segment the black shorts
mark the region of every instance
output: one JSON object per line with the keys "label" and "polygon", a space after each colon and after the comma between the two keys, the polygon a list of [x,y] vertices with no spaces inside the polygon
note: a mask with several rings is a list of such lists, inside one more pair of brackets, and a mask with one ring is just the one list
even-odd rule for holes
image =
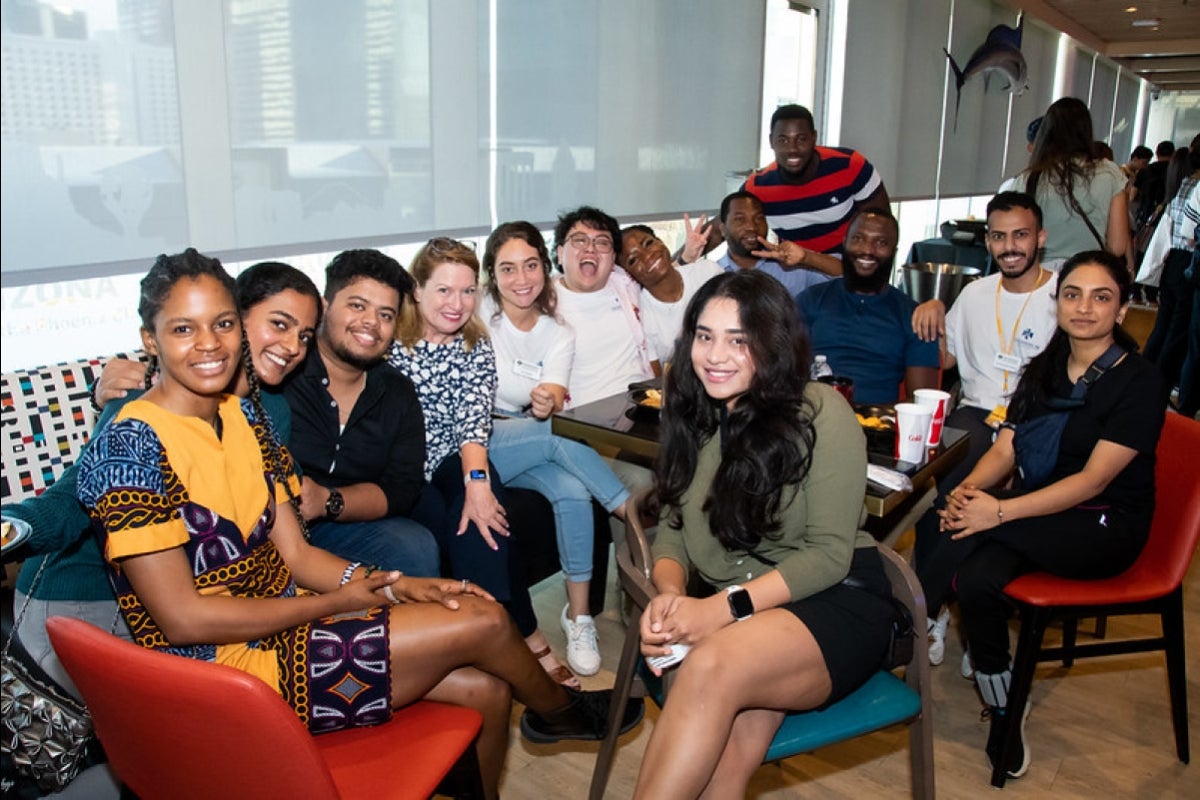
{"label": "black shorts", "polygon": [[796,615],[811,632],[820,649],[832,682],[831,695],[824,705],[836,702],[855,690],[880,669],[890,641],[891,624],[894,612],[891,602],[885,598],[890,595],[890,585],[884,572],[880,555],[875,547],[862,547],[854,551],[849,574],[865,584],[871,591],[849,587],[840,583],[809,597],[793,601],[779,607]]}

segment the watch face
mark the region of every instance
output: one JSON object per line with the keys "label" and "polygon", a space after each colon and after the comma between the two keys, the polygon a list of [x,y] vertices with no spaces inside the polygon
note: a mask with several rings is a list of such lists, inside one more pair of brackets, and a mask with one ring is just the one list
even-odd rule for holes
{"label": "watch face", "polygon": [[340,492],[336,489],[331,491],[325,506],[326,515],[331,518],[337,517],[344,510],[344,500]]}
{"label": "watch face", "polygon": [[728,601],[731,612],[735,619],[740,620],[752,616],[754,612],[754,608],[752,600],[748,592],[745,589],[739,588],[727,593]]}

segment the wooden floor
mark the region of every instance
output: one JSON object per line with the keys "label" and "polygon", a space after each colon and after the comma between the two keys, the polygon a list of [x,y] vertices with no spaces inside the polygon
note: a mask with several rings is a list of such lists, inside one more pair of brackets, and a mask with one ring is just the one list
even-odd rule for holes
{"label": "wooden floor", "polygon": [[[998,798],[1200,798],[1200,763],[1189,767],[1176,760],[1163,657],[1159,653],[1078,661],[1069,671],[1049,663],[1039,667],[1032,693],[1033,708],[1026,729],[1033,764],[1023,778],[1009,782]],[[909,796],[907,734],[903,728],[894,728],[758,769],[747,796],[758,798],[901,798]],[[990,792],[990,768],[983,750],[988,724],[979,720],[980,703],[973,684],[959,675],[962,646],[954,634],[947,642],[945,663],[933,670],[933,710],[937,791],[942,798],[971,798]],[[517,732],[518,707],[514,710],[513,735],[500,794],[507,800],[542,800],[586,797],[598,746],[587,743],[536,746],[523,741]],[[1185,585],[1185,617],[1189,650],[1187,655],[1192,749],[1200,752],[1200,569],[1194,566]],[[645,723],[622,738],[606,798],[630,797],[645,747],[657,716],[657,708],[648,702]],[[623,632],[617,609],[615,580],[611,575],[608,610],[597,620],[604,665],[599,675],[583,680],[587,688],[611,687]],[[551,578],[536,588],[533,602],[555,651],[563,653],[564,638],[557,621],[566,598],[561,582]],[[1158,633],[1157,621],[1146,616],[1109,620],[1109,638],[1131,633]],[[1046,640],[1057,639],[1057,630],[1051,630]]]}

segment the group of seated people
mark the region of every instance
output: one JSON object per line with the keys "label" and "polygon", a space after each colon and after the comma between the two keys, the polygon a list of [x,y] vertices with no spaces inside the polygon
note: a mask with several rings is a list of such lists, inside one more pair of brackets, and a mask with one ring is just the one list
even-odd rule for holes
{"label": "group of seated people", "polygon": [[[138,311],[148,364],[114,361],[94,389],[104,412],[83,457],[38,498],[3,508],[35,528],[18,587],[17,607],[32,598],[17,633],[26,650],[65,686],[73,688],[45,638],[44,621],[53,613],[80,616],[150,648],[236,666],[274,685],[314,734],[384,721],[395,708],[424,697],[475,707],[485,718],[478,749],[486,789],[497,793],[508,741],[511,699],[526,705],[520,732],[533,743],[604,736],[610,692],[581,690],[575,674],[595,675],[601,660],[587,599],[592,573],[593,502],[620,516],[630,493],[651,485],[658,523],[653,580],[658,593],[637,623],[648,659],[691,645],[649,741],[635,795],[654,798],[741,795],[786,712],[823,707],[851,693],[881,666],[894,611],[874,539],[858,528],[866,479],[866,440],[852,409],[834,389],[809,377],[814,353],[854,380],[856,401],[881,404],[938,384],[940,364],[958,364],[963,401],[946,422],[971,432],[972,455],[943,485],[937,508],[918,527],[916,565],[934,611],[957,589],[975,677],[993,720],[990,757],[1005,719],[1009,650],[1002,587],[1034,568],[1083,578],[1115,574],[1137,558],[1153,512],[1153,456],[1166,402],[1160,379],[1119,326],[1132,289],[1123,261],[1099,250],[1078,253],[1055,276],[1038,261],[1047,236],[1036,200],[1019,192],[1000,193],[988,206],[988,242],[998,272],[969,286],[948,312],[937,300],[919,307],[889,283],[899,234],[880,177],[855,151],[816,146],[811,117],[788,111],[771,123],[777,161],[723,200],[715,225],[728,250],[717,263],[703,258],[711,232],[700,219],[677,259],[652,230],[584,205],[559,217],[551,252],[535,225],[509,221],[492,232],[482,251],[447,237],[429,240],[406,269],[379,250],[347,250],[329,262],[323,294],[302,272],[267,261],[230,278],[218,261],[191,250],[158,259],[143,280]],[[661,450],[652,473],[552,434],[550,415],[618,392],[658,374],[664,378]],[[505,491],[532,488],[551,501],[566,587],[567,666],[558,662],[540,630],[513,548]],[[1016,491],[1001,488],[1020,460],[1011,428],[1049,413],[1085,373],[1091,390],[1070,414],[1050,477]],[[349,700],[323,677],[349,673],[367,689]],[[838,213],[803,222],[833,192],[846,198]],[[943,653],[947,615],[928,624]],[[642,704],[631,702],[622,731],[641,721]],[[1030,761],[1027,748],[1007,772],[1020,776]],[[336,650],[343,663],[312,668]]]}

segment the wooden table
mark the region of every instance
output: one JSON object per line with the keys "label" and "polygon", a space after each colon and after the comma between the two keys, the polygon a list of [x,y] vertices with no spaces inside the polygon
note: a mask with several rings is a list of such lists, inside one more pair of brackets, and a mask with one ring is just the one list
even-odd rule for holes
{"label": "wooden table", "polygon": [[[630,457],[634,460],[651,461],[657,457],[659,449],[659,415],[657,411],[639,406],[632,398],[632,393],[626,392],[562,411],[552,417],[552,432],[558,435],[582,441],[601,450],[620,450],[623,457]],[[897,461],[879,450],[869,448],[868,455],[870,462],[902,471],[910,477],[916,493],[924,493],[931,504],[933,498],[929,493],[936,478],[956,466],[968,454],[969,444],[967,431],[944,427],[940,446],[930,449],[930,456],[922,466]],[[909,498],[910,492],[888,490],[869,483],[863,503],[869,515],[881,519],[886,517]]]}

